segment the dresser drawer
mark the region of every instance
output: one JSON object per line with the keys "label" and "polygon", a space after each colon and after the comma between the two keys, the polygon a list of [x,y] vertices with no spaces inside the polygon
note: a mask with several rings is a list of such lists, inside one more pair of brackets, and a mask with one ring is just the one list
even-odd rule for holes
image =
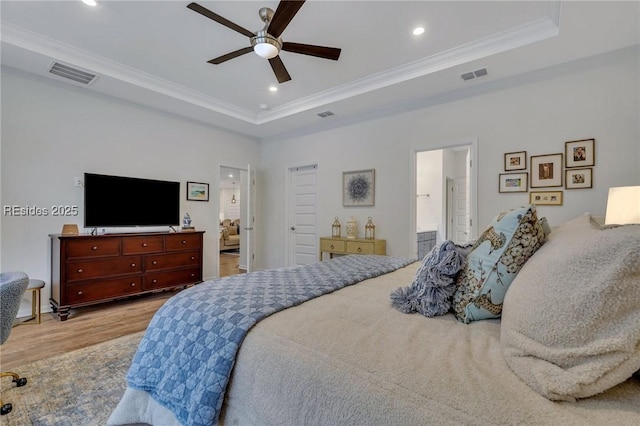
{"label": "dresser drawer", "polygon": [[346,252],[350,254],[374,254],[374,244],[366,242],[355,242],[347,241],[346,246]]}
{"label": "dresser drawer", "polygon": [[81,303],[116,297],[126,294],[132,294],[142,291],[142,279],[139,275],[134,277],[111,280],[104,280],[97,282],[81,284],[71,285],[66,288],[66,304],[72,304]]}
{"label": "dresser drawer", "polygon": [[151,273],[144,276],[144,289],[146,290],[157,289],[167,287],[196,283],[202,281],[200,268],[190,268],[181,270],[163,272]]}
{"label": "dresser drawer", "polygon": [[321,239],[321,251],[326,252],[345,252],[345,248],[346,248],[344,240]]}
{"label": "dresser drawer", "polygon": [[67,243],[67,259],[76,258],[96,257],[105,256],[116,256],[120,255],[121,239],[117,237],[111,238],[85,238],[77,240],[70,239]]}
{"label": "dresser drawer", "polygon": [[140,273],[142,272],[142,266],[141,262],[142,258],[138,256],[131,256],[133,257],[120,258],[97,261],[77,262],[73,262],[66,265],[66,275],[67,281],[76,281],[118,275]]}
{"label": "dresser drawer", "polygon": [[123,255],[152,253],[164,251],[164,236],[141,236],[139,237],[131,237],[123,240]]}
{"label": "dresser drawer", "polygon": [[199,251],[188,252],[167,254],[148,255],[144,260],[144,267],[145,271],[148,271],[177,268],[176,267],[196,266],[200,266],[200,255]]}
{"label": "dresser drawer", "polygon": [[201,245],[201,234],[175,234],[166,236],[166,251],[191,250],[200,249]]}

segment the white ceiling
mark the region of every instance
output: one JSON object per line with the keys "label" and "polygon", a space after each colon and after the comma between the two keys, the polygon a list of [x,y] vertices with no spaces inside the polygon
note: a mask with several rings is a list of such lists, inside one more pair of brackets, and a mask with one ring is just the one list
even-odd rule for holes
{"label": "white ceiling", "polygon": [[[250,53],[218,65],[207,64],[207,60],[250,45],[248,38],[186,8],[188,1],[99,1],[98,7],[89,7],[78,1],[1,1],[2,65],[61,80],[47,72],[54,61],[95,73],[100,77],[84,88],[123,98],[261,139],[328,127],[419,100],[461,92],[467,88],[576,59],[640,43],[640,11],[639,2],[509,1],[307,1],[282,34],[282,40],[342,48],[338,62],[282,51],[280,55],[293,80],[278,85],[267,60]],[[257,1],[200,1],[196,2],[252,32],[263,28],[257,12],[264,5],[276,10],[278,0]],[[464,82],[459,75],[485,67],[490,75]],[[414,37],[412,30],[418,24],[426,28],[424,35]],[[336,115],[322,119],[316,114],[329,109]],[[270,84],[280,88],[276,93],[268,91]]]}

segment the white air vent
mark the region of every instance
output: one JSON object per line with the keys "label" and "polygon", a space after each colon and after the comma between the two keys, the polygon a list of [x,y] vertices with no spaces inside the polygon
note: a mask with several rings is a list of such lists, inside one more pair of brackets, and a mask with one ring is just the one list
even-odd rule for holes
{"label": "white air vent", "polygon": [[317,115],[322,118],[327,118],[325,117],[333,116],[334,114],[333,112],[329,111],[326,111],[322,112],[317,114]]}
{"label": "white air vent", "polygon": [[477,77],[479,77],[486,76],[488,73],[486,69],[487,68],[482,68],[484,69],[481,69],[474,71],[474,75]]}
{"label": "white air vent", "polygon": [[461,78],[466,81],[467,80],[473,79],[475,77],[473,73],[474,72],[469,72],[461,75]]}
{"label": "white air vent", "polygon": [[486,68],[484,68],[471,72],[466,72],[468,73],[461,74],[461,78],[466,81],[470,80],[477,77],[482,77],[488,75],[488,72]]}
{"label": "white air vent", "polygon": [[97,75],[66,65],[56,62],[54,62],[48,72],[59,77],[65,78],[84,85],[88,85],[92,83],[97,79]]}

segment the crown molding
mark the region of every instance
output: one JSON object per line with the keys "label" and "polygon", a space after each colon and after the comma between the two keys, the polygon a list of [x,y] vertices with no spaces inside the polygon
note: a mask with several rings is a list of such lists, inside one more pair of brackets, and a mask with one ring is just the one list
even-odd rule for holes
{"label": "crown molding", "polygon": [[256,114],[248,110],[212,97],[204,95],[196,91],[150,74],[81,49],[66,44],[42,35],[6,22],[1,20],[1,38],[2,42],[51,58],[56,61],[83,68],[97,74],[102,77],[107,77],[130,84],[219,113],[248,122],[256,124]]}
{"label": "crown molding", "polygon": [[[0,20],[2,42],[51,58],[52,60],[83,68],[99,75],[139,87],[178,100],[255,125],[260,125],[315,108],[373,91],[479,59],[553,37],[559,34],[560,0],[549,0],[547,16],[517,27],[500,32],[428,57],[383,71],[279,106],[267,111],[255,112],[201,93],[126,65],[108,59]],[[90,90],[98,90],[95,86]]]}
{"label": "crown molding", "polygon": [[[268,111],[258,114],[258,124],[262,124],[324,105],[342,100],[443,70],[459,65],[557,36],[559,32],[557,13],[511,29],[492,35],[413,62],[392,68],[383,72],[377,73],[280,106]],[[554,10],[559,8],[559,2],[550,2],[558,5]]]}

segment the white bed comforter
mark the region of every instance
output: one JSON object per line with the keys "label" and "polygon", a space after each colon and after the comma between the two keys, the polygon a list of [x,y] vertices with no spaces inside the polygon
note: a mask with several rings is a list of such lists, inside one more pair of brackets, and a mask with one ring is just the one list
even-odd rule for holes
{"label": "white bed comforter", "polygon": [[[478,321],[467,325],[457,322],[451,314],[434,318],[404,314],[391,307],[389,295],[393,289],[411,284],[419,262],[402,269],[329,294],[273,315],[257,324],[248,334],[241,347],[228,389],[220,422],[224,424],[321,425],[396,425],[490,424],[640,425],[640,380],[631,379],[602,394],[572,403],[549,401],[532,390],[509,369],[501,353],[499,320]],[[131,407],[122,407],[130,415],[130,422],[145,421],[161,425],[170,424],[169,413],[153,403],[128,390]]]}

